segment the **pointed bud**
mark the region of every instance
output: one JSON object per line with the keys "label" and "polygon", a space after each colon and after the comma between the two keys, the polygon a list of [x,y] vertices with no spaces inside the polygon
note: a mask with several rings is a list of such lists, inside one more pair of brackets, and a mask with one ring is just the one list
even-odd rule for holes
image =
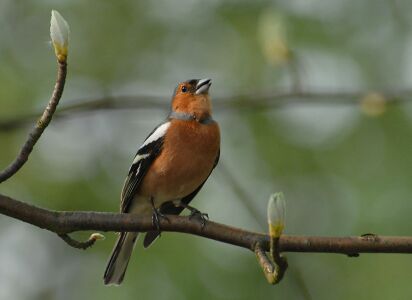
{"label": "pointed bud", "polygon": [[268,204],[267,213],[269,229],[269,233],[272,238],[274,237],[277,238],[282,234],[285,224],[285,210],[286,206],[284,197],[283,193],[276,193],[271,195]]}
{"label": "pointed bud", "polygon": [[70,29],[68,24],[62,16],[56,11],[52,9],[51,18],[50,34],[55,53],[59,62],[64,62],[67,60],[68,48]]}
{"label": "pointed bud", "polygon": [[104,240],[105,238],[105,236],[99,233],[93,233],[92,235],[91,233],[90,239],[93,240],[97,241],[98,240]]}

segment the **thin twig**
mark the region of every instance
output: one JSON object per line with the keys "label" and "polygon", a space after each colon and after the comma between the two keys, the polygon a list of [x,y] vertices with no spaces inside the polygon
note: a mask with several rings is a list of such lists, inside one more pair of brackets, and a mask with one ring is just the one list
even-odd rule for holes
{"label": "thin twig", "polygon": [[[270,284],[275,284],[279,283],[282,279],[285,273],[288,266],[286,258],[283,257],[278,254],[277,257],[273,257],[274,265],[267,255],[262,246],[258,243],[255,247],[254,251],[257,257],[259,263],[264,273],[267,280]],[[273,252],[271,250],[272,256],[273,256]]]}
{"label": "thin twig", "polygon": [[[279,283],[282,279],[285,273],[288,266],[286,258],[282,257],[278,254],[278,258],[272,257],[275,264],[271,261],[264,250],[262,246],[258,242],[255,246],[254,251],[257,257],[259,263],[263,271],[268,282],[273,285]],[[273,257],[273,252],[272,255]]]}
{"label": "thin twig", "polygon": [[[228,184],[232,189],[239,201],[245,206],[247,211],[258,225],[261,230],[264,229],[260,222],[265,219],[266,216],[258,210],[256,204],[252,204],[252,196],[248,195],[247,190],[243,186],[236,178],[234,174],[229,169],[226,164],[220,162],[218,168],[221,172]],[[306,283],[302,277],[299,270],[296,267],[295,269],[291,268],[288,273],[291,274],[295,280],[297,285],[301,290],[303,297],[308,300],[312,299],[309,293]],[[263,252],[266,257],[266,254],[263,250]],[[282,270],[285,271],[286,269]],[[256,248],[255,251],[256,254]]]}
{"label": "thin twig", "polygon": [[275,284],[275,278],[274,274],[275,270],[275,267],[272,262],[268,257],[266,253],[263,249],[259,244],[257,244],[254,251],[256,255],[258,262],[262,269],[267,280],[270,284]]}
{"label": "thin twig", "polygon": [[271,238],[270,243],[270,253],[275,265],[274,284],[275,284],[281,281],[288,267],[288,263],[286,257],[282,256],[280,252],[280,249],[279,244],[280,238],[278,237],[274,237],[276,238]]}
{"label": "thin twig", "polygon": [[[271,92],[265,93],[258,92],[250,94],[242,94],[230,96],[213,97],[213,101],[216,111],[222,112],[241,109],[256,110],[277,108],[290,105],[304,104],[315,105],[313,104],[332,105],[356,105],[360,103],[363,97],[369,91],[342,91],[332,92],[310,91],[294,91],[290,92],[279,92],[275,93]],[[104,97],[96,99],[82,99],[71,101],[73,104],[67,105],[59,109],[57,117],[66,116],[78,116],[73,112],[106,110],[127,109],[159,109],[167,111],[170,105],[167,96],[136,95],[134,96],[122,96]],[[0,131],[8,131],[23,126],[34,119],[37,114],[31,113],[0,122]],[[411,89],[394,91],[382,91],[381,93],[388,104],[396,104],[411,100],[412,93]]]}
{"label": "thin twig", "polygon": [[13,162],[8,165],[4,170],[0,172],[0,183],[5,181],[15,174],[26,162],[35,145],[50,122],[52,118],[63,92],[67,71],[67,64],[63,61],[58,61],[58,71],[56,83],[51,97],[47,106],[40,118],[36,124],[30,132],[27,138],[18,155]]}
{"label": "thin twig", "polygon": [[62,239],[69,245],[72,247],[79,249],[83,249],[84,250],[89,248],[94,245],[97,240],[102,239],[102,236],[98,234],[91,234],[88,240],[83,242],[82,241],[78,241],[72,238],[67,234],[58,234],[58,236]]}

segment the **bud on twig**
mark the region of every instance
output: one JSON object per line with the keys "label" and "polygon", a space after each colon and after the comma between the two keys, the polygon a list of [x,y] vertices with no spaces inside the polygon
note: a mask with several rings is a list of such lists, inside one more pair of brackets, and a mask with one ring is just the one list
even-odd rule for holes
{"label": "bud on twig", "polygon": [[269,229],[269,233],[272,238],[278,238],[282,234],[285,224],[285,206],[286,206],[284,197],[283,193],[276,193],[271,195],[268,204],[267,213]]}
{"label": "bud on twig", "polygon": [[69,26],[65,19],[56,11],[52,9],[51,18],[50,34],[55,53],[57,58],[59,62],[66,62],[68,53],[68,46],[70,30]]}
{"label": "bud on twig", "polygon": [[105,236],[99,233],[95,233],[91,234],[91,235],[89,239],[97,241],[98,240],[104,240],[105,238]]}

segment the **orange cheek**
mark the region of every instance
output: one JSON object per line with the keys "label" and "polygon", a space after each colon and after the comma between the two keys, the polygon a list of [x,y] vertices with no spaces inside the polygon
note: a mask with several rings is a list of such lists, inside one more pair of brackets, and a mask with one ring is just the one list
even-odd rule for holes
{"label": "orange cheek", "polygon": [[176,95],[172,103],[172,105],[173,109],[177,111],[177,110],[182,111],[187,111],[191,102],[190,96],[186,95],[185,95],[180,94]]}
{"label": "orange cheek", "polygon": [[197,98],[192,101],[191,101],[188,108],[192,111],[195,112],[209,112],[211,108],[210,103],[206,97],[195,97]]}

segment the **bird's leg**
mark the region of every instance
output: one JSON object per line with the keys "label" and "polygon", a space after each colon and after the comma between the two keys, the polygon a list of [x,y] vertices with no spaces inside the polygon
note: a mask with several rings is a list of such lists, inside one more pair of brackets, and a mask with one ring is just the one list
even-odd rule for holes
{"label": "bird's leg", "polygon": [[153,211],[152,218],[152,223],[156,228],[159,234],[159,236],[161,235],[160,222],[160,218],[165,218],[168,222],[169,220],[165,214],[161,213],[160,209],[155,207],[154,200],[152,196],[151,198],[151,202]]}
{"label": "bird's leg", "polygon": [[175,206],[180,207],[182,207],[188,209],[190,212],[189,219],[193,219],[191,218],[196,217],[200,218],[202,226],[203,227],[205,226],[206,222],[209,218],[209,217],[207,213],[203,213],[194,207],[182,202],[183,201],[177,201],[179,202],[175,203]]}

